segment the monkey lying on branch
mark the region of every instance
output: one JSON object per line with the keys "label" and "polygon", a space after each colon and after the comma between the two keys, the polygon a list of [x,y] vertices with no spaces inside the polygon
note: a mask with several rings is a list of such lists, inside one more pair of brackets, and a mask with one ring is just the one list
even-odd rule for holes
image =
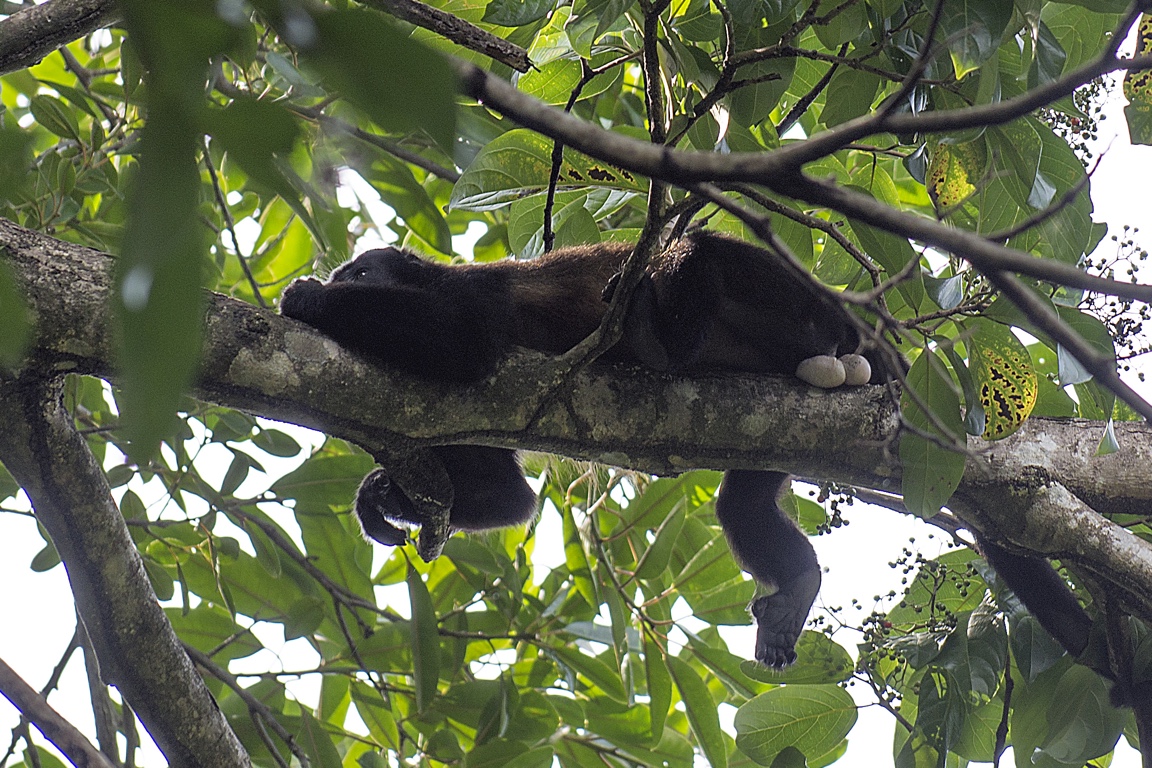
{"label": "monkey lying on branch", "polygon": [[[560,355],[598,328],[617,275],[633,247],[608,243],[561,249],[534,260],[450,266],[431,262],[396,247],[368,251],[336,270],[327,283],[305,278],[289,286],[281,301],[281,313],[309,324],[350,349],[408,372],[443,381],[472,382],[487,377],[514,345]],[[660,371],[725,370],[792,375],[824,388],[867,384],[873,375],[868,361],[858,353],[859,338],[843,307],[812,285],[780,269],[769,252],[741,241],[702,231],[685,236],[653,259],[632,298],[621,340],[603,356],[608,360],[639,363]],[[777,503],[789,477],[776,471],[726,471],[716,502],[716,514],[738,562],[773,593],[755,599],[750,607],[758,627],[754,658],[767,666],[781,667],[796,661],[795,645],[820,587],[821,571],[811,543]],[[526,523],[536,513],[536,497],[524,480],[514,450],[454,444],[431,449],[443,465],[454,491],[449,523],[454,530],[477,531]],[[426,521],[415,505],[381,468],[365,477],[354,505],[365,534],[384,545],[404,544],[408,529]],[[1037,576],[1046,585],[1064,586],[1046,562],[1001,552],[994,563],[1010,582]],[[1076,599],[1029,601],[1027,588],[1020,594],[1044,626],[1066,627]]]}

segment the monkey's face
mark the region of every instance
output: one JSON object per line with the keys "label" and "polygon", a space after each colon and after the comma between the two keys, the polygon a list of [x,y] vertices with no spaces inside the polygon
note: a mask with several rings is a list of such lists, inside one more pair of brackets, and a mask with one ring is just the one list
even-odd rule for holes
{"label": "monkey's face", "polygon": [[329,281],[330,283],[353,282],[376,285],[389,286],[411,284],[416,276],[427,269],[427,263],[414,254],[392,247],[367,251],[334,271]]}

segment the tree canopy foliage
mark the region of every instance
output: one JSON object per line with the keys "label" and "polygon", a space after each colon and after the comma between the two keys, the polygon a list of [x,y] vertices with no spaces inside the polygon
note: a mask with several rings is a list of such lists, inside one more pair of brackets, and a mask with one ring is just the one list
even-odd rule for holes
{"label": "tree canopy foliage", "polygon": [[[1101,104],[1122,77],[1132,140],[1152,140],[1148,3],[1117,0],[572,0],[363,1],[51,0],[40,7],[5,2],[0,41],[0,434],[0,512],[35,515],[46,545],[29,556],[34,571],[66,565],[83,622],[76,635],[122,698],[94,684],[98,750],[37,703],[0,662],[0,689],[75,763],[133,764],[139,717],[172,765],[461,766],[826,766],[843,755],[857,718],[852,682],[893,715],[892,762],[903,767],[998,761],[1011,746],[1018,766],[1083,766],[1152,731],[1140,694],[1152,681],[1152,533],[1147,515],[1152,449],[1151,406],[1116,373],[1147,344],[1141,333],[1152,286],[1138,283],[1139,242],[1093,219],[1089,172]],[[377,370],[270,312],[292,278],[326,274],[373,237],[403,243],[437,260],[531,258],[557,246],[611,241],[638,242],[602,331],[560,359],[519,354],[486,385],[460,389]],[[928,518],[963,545],[973,527],[1005,547],[1061,560],[1098,628],[1086,656],[1074,660],[1039,626],[971,548],[909,562],[906,592],[869,616],[821,618],[801,638],[798,664],[779,674],[757,667],[720,629],[745,623],[754,587],[730,556],[711,509],[722,468],[779,468],[825,483],[818,501],[795,495],[788,502],[809,533],[828,532],[856,497]],[[852,309],[896,381],[868,393],[815,393],[753,377],[679,379],[587,365],[617,336],[621,306],[661,237],[698,223],[766,245],[785,268],[808,274]],[[561,521],[562,556],[545,568],[535,528],[448,540],[443,557],[425,564],[410,547],[373,553],[348,509],[358,483],[378,459],[445,443],[476,442],[597,459],[621,469],[528,453],[545,513]],[[264,661],[269,625],[315,650],[314,668],[284,670]],[[45,743],[24,731],[0,765],[58,765]],[[287,684],[301,674],[321,677],[317,700],[294,699]],[[1106,677],[1120,681],[1137,708],[1113,706]],[[315,442],[262,416],[322,430]],[[1139,33],[1135,59],[1116,54],[1131,30]]]}

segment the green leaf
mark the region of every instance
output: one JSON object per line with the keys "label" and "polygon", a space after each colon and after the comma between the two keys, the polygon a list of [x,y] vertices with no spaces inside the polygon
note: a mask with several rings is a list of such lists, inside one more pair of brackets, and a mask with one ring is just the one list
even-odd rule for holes
{"label": "green leaf", "polygon": [[203,296],[201,286],[204,241],[196,213],[200,186],[195,132],[182,114],[163,105],[154,105],[141,135],[141,158],[129,199],[130,218],[117,271],[114,299],[119,329],[119,359],[123,373],[121,407],[132,458],[142,465],[155,452],[162,437],[171,431],[180,399],[190,383],[200,350]]}
{"label": "green leaf", "polygon": [[[327,81],[386,130],[404,133],[424,129],[444,150],[451,151],[455,138],[455,96],[457,88],[454,73],[441,55],[400,33],[381,14],[359,9],[351,9],[318,14],[314,17],[316,36],[314,44],[300,47],[302,56],[319,70]],[[372,51],[372,56],[365,56],[364,51]]]}
{"label": "green leaf", "polygon": [[[820,119],[826,126],[831,127],[868,113],[880,83],[879,76],[872,73],[845,67],[837,70],[828,85],[825,108],[821,113]],[[864,6],[855,6],[863,12]]]}
{"label": "green leaf", "polygon": [[18,200],[28,187],[33,175],[29,172],[33,162],[33,147],[35,139],[33,132],[24,130],[17,125],[13,126],[9,121],[3,121],[0,125],[0,199],[12,201]]}
{"label": "green leaf", "polygon": [[553,647],[549,649],[550,653],[555,654],[558,660],[582,676],[594,686],[613,700],[623,703],[627,702],[624,686],[619,670],[612,669],[608,664],[579,650]]}
{"label": "green leaf", "polygon": [[60,556],[53,544],[49,543],[34,556],[30,564],[30,569],[34,572],[40,573],[50,570],[62,562]]}
{"label": "green leaf", "polygon": [[823,759],[835,752],[856,722],[857,710],[851,696],[837,685],[797,685],[779,687],[760,694],[739,708],[735,716],[736,742],[739,749],[758,763],[768,766],[785,748],[792,747],[802,752],[810,764],[823,765]]}
{"label": "green leaf", "polygon": [[511,27],[527,25],[542,18],[547,15],[554,5],[554,0],[491,0],[485,9],[482,21],[492,24]]}
{"label": "green leaf", "polygon": [[667,656],[668,667],[684,705],[691,729],[712,768],[727,768],[727,752],[723,733],[720,727],[716,704],[703,681],[692,666],[678,657]]}
{"label": "green leaf", "polygon": [[336,583],[366,600],[372,600],[372,585],[368,572],[371,562],[371,545],[354,529],[357,524],[350,520],[350,515],[336,515],[327,510],[312,511],[303,505],[298,505],[295,514],[309,558]]}
{"label": "green leaf", "polygon": [[565,30],[571,17],[572,11],[571,6],[563,5],[554,11],[546,24],[536,35],[528,51],[530,59],[536,67],[542,66],[560,57],[571,55],[573,50]]}
{"label": "green leaf", "polygon": [[[1115,361],[1115,346],[1107,328],[1100,320],[1075,308],[1058,306],[1057,311],[1063,321],[1067,324],[1086,342],[1097,352]],[[1063,346],[1058,345],[1058,366],[1060,383],[1064,386],[1088,382],[1093,378],[1091,373],[1080,364]],[[1110,410],[1104,414],[1105,419],[1112,415]]]}
{"label": "green leaf", "polygon": [[20,486],[4,466],[0,463],[0,501],[13,496],[20,491]]}
{"label": "green leaf", "polygon": [[408,586],[412,618],[411,627],[411,638],[413,655],[416,699],[416,708],[418,712],[425,712],[436,696],[440,670],[440,648],[437,617],[427,588],[419,572],[409,566],[406,582]]}
{"label": "green leaf", "polygon": [[687,512],[686,500],[682,499],[680,504],[675,507],[671,515],[664,520],[656,531],[654,541],[644,552],[636,569],[635,574],[637,578],[646,579],[656,578],[668,568],[674,548],[679,538]]}
{"label": "green leaf", "polygon": [[[454,185],[448,208],[480,211],[498,208],[520,197],[545,191],[551,174],[553,141],[531,131],[518,129],[502,134],[484,147]],[[603,186],[642,192],[646,191],[647,181],[625,170],[596,161],[566,148],[559,178],[559,185]]]}
{"label": "green leaf", "polygon": [[[899,274],[911,263],[918,262],[919,256],[907,238],[901,237],[876,228],[856,220],[851,220],[852,229],[866,253],[883,266],[889,277]],[[921,269],[914,267],[908,279],[901,281],[897,289],[909,305],[916,311],[924,303],[925,293]],[[859,187],[854,188],[866,194],[871,194]]]}
{"label": "green leaf", "polygon": [[1013,12],[1012,4],[997,0],[945,0],[940,21],[941,40],[945,41],[950,50],[957,79],[961,78],[996,54]]}
{"label": "green leaf", "polygon": [[306,186],[286,162],[295,145],[300,133],[298,122],[283,106],[256,99],[239,97],[222,109],[207,109],[204,114],[204,130],[227,151],[229,158],[236,161],[251,178],[275,192],[309,228],[318,243],[324,245],[326,241],[311,212],[302,202],[303,192]]}
{"label": "green leaf", "polygon": [[223,607],[204,602],[188,611],[166,607],[165,612],[182,641],[206,653],[212,653],[215,661],[222,664],[234,659],[247,657],[262,650],[263,646],[252,634],[245,631]]}
{"label": "green leaf", "polygon": [[[934,516],[951,496],[964,474],[965,456],[911,431],[906,431],[900,437],[900,456],[902,467],[902,489],[905,506],[913,513],[923,517]],[[918,429],[937,434],[945,444],[965,435],[957,392],[943,362],[935,351],[925,350],[914,362],[907,376],[906,387],[920,396],[936,418],[949,432],[943,435],[905,391],[901,399],[902,417]]]}
{"label": "green leaf", "polygon": [[398,749],[400,745],[399,731],[390,706],[376,689],[359,680],[353,680],[351,686],[351,696],[361,718],[368,727],[369,732],[379,745],[386,748]]}
{"label": "green leaf", "polygon": [[1051,668],[1067,653],[1039,623],[1031,614],[1025,613],[1011,623],[1010,641],[1012,649],[1014,662],[1028,683],[1035,681],[1039,675]]}
{"label": "green leaf", "polygon": [[645,630],[644,635],[644,661],[649,699],[650,726],[652,743],[657,743],[663,734],[668,712],[671,705],[672,679],[662,650],[655,639]]}
{"label": "green leaf", "polygon": [[332,506],[350,506],[356,489],[363,478],[375,466],[371,458],[362,454],[334,456],[319,455],[312,457],[295,470],[285,475],[273,484],[270,490],[280,498],[296,499],[298,509],[304,506],[310,509],[327,510]]}
{"label": "green leaf", "polygon": [[333,741],[333,737],[313,715],[309,710],[301,708],[300,712],[301,728],[297,736],[297,741],[308,756],[311,764],[317,768],[342,768],[342,761]]}
{"label": "green leaf", "polygon": [[566,105],[573,91],[582,78],[582,69],[579,61],[568,58],[559,58],[530,71],[521,77],[517,83],[519,89],[551,105]]}
{"label": "green leaf", "polygon": [[252,442],[262,450],[274,456],[285,458],[295,457],[300,453],[301,447],[297,441],[286,433],[280,430],[266,428],[259,431],[252,438]]}
{"label": "green leaf", "polygon": [[19,365],[30,340],[32,331],[29,308],[16,283],[8,264],[0,261],[0,328],[4,329],[0,337],[0,368],[14,369]]}
{"label": "green leaf", "polygon": [[58,99],[47,95],[36,95],[30,99],[30,110],[37,123],[58,136],[80,142],[79,126],[74,111]]}
{"label": "green leaf", "polygon": [[1029,416],[1038,399],[1038,379],[1027,350],[1008,327],[991,321],[978,321],[974,324],[974,332],[968,342],[972,373],[986,420],[983,438],[990,440],[1000,439],[1014,433]]}
{"label": "green leaf", "polygon": [[363,173],[381,195],[384,202],[391,206],[415,234],[442,253],[451,255],[452,251],[452,234],[443,214],[407,166],[386,156],[381,152]]}
{"label": "green leaf", "polygon": [[1127,716],[1125,711],[1112,706],[1109,699],[1107,683],[1093,671],[1081,665],[1073,665],[1059,680],[1048,711],[1049,729],[1048,736],[1040,747],[1040,756],[1048,757],[1064,765],[1081,765],[1090,760],[1108,753],[1115,747]]}
{"label": "green leaf", "polygon": [[851,657],[845,649],[822,632],[806,630],[801,634],[796,646],[797,660],[795,664],[781,670],[766,667],[755,662],[745,661],[740,666],[741,671],[751,679],[776,685],[785,684],[824,684],[845,682],[851,678],[854,667]]}
{"label": "green leaf", "polygon": [[251,458],[239,451],[234,451],[232,460],[221,483],[220,492],[222,496],[232,496],[247,477],[252,464]]}

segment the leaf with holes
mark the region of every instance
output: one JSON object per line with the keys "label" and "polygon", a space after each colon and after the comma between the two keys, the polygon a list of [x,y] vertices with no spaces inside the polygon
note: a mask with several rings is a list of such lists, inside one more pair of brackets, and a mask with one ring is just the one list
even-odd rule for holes
{"label": "leaf with holes", "polygon": [[1030,414],[1038,399],[1039,384],[1029,353],[1007,326],[989,321],[979,321],[974,324],[974,333],[969,341],[970,369],[973,374],[986,421],[983,437],[989,440],[1001,439],[1015,432]]}

